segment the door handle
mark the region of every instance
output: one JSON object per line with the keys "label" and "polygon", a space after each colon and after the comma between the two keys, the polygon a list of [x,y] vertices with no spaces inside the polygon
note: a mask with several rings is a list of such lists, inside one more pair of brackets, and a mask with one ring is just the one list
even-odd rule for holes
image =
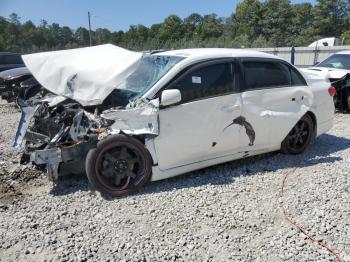
{"label": "door handle", "polygon": [[232,112],[240,110],[242,108],[238,105],[234,105],[232,106],[226,106],[222,107],[222,110],[228,112]]}
{"label": "door handle", "polygon": [[264,112],[261,114],[261,118],[262,117],[265,119],[267,119],[271,117],[272,116],[271,112]]}

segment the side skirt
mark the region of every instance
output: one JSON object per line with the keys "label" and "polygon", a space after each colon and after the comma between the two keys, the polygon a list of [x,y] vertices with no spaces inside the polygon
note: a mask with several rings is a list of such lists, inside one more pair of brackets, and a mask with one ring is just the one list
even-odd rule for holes
{"label": "side skirt", "polygon": [[198,162],[187,165],[169,169],[165,170],[161,170],[157,165],[152,168],[152,177],[151,181],[156,181],[165,179],[173,177],[193,171],[201,169],[223,163],[228,162],[235,160],[252,156],[275,151],[280,150],[280,146],[274,146],[276,147],[262,149],[254,151],[249,152],[245,151],[230,155],[228,155],[216,158]]}

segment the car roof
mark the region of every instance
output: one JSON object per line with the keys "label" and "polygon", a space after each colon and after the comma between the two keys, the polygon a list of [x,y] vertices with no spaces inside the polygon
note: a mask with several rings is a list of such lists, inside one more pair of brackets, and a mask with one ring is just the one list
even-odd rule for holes
{"label": "car roof", "polygon": [[204,58],[205,57],[212,58],[216,56],[219,57],[254,57],[265,58],[282,59],[278,57],[267,53],[256,51],[248,49],[241,49],[219,48],[197,48],[195,49],[184,49],[167,51],[159,53],[154,54],[156,55],[173,56],[180,56],[188,58],[191,57],[193,58],[198,57]]}

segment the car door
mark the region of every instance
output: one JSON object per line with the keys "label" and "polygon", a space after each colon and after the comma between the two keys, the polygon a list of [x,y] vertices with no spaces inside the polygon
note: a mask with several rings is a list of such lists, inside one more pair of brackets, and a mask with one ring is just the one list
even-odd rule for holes
{"label": "car door", "polygon": [[231,60],[226,60],[214,61],[198,64],[185,71],[170,84],[165,89],[176,89],[180,90],[182,98],[181,102],[177,105],[164,108],[160,108],[159,115],[160,134],[155,139],[155,148],[157,153],[159,168],[163,170],[181,166],[211,159],[238,151],[240,126],[233,123],[233,120],[239,117],[241,113],[241,98],[236,89],[236,81],[235,64]]}
{"label": "car door", "polygon": [[[247,58],[240,60],[241,69],[244,80],[242,96],[243,105],[242,108],[242,116],[251,124],[255,137],[253,148],[258,149],[273,147],[279,145],[302,116],[307,112],[311,105],[313,97],[312,92],[299,72],[289,64],[281,60],[275,59]],[[243,146],[248,142],[242,139]]]}

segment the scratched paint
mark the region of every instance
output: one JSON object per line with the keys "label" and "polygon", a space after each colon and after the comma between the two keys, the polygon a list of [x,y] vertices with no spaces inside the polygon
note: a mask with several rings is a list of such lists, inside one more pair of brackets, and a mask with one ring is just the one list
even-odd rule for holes
{"label": "scratched paint", "polygon": [[246,133],[250,141],[249,146],[253,146],[254,145],[255,137],[255,132],[252,125],[248,122],[246,121],[245,117],[241,116],[232,121],[227,127],[225,127],[223,131],[224,131],[231,126],[236,124],[244,127],[246,131]]}

